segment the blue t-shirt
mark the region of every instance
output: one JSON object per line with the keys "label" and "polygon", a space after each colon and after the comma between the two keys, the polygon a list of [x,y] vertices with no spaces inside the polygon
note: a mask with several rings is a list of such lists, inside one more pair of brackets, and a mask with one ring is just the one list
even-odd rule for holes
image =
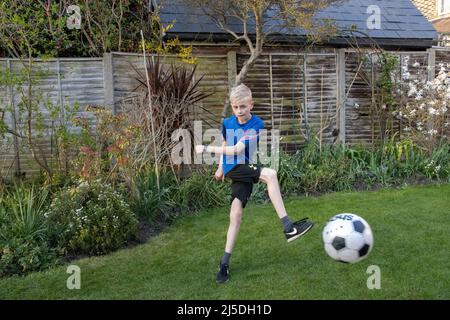
{"label": "blue t-shirt", "polygon": [[259,141],[260,130],[264,128],[264,123],[257,115],[251,115],[251,118],[245,124],[240,124],[236,116],[232,115],[224,120],[222,128],[222,135],[226,142],[226,146],[234,146],[241,140],[245,145],[245,152],[239,155],[222,155],[222,167],[224,176],[229,171],[238,164],[245,164],[256,163],[256,159],[255,156]]}

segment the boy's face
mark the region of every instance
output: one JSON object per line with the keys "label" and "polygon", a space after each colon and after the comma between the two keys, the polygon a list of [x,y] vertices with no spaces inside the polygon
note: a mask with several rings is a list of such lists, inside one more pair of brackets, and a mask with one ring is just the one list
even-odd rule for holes
{"label": "boy's face", "polygon": [[231,104],[234,115],[241,121],[245,121],[249,119],[251,117],[250,112],[253,107],[254,101],[250,98],[245,98],[239,100],[235,99],[231,99]]}

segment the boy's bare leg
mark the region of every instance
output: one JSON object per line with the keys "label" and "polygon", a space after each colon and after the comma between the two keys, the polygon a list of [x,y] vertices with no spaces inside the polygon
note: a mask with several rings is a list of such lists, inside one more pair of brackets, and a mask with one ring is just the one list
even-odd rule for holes
{"label": "boy's bare leg", "polygon": [[260,176],[260,181],[261,181],[267,184],[268,192],[271,201],[280,219],[288,215],[287,213],[283,202],[279,185],[277,177],[277,172],[270,168],[262,168]]}
{"label": "boy's bare leg", "polygon": [[230,222],[227,234],[227,239],[226,243],[225,252],[231,254],[239,231],[243,213],[242,202],[238,198],[234,198],[234,199],[231,205],[230,216]]}

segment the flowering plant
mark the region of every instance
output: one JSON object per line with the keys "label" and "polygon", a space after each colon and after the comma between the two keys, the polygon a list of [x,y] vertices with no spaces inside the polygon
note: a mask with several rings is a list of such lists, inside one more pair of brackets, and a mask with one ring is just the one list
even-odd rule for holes
{"label": "flowering plant", "polygon": [[406,135],[414,141],[418,145],[424,148],[430,153],[439,144],[440,140],[448,138],[450,115],[448,108],[448,102],[450,98],[450,64],[446,65],[440,63],[438,75],[431,81],[417,79],[413,79],[407,70],[402,76],[403,84],[408,91],[404,100],[400,104],[398,109],[392,113],[406,125],[403,129]]}
{"label": "flowering plant", "polygon": [[134,235],[137,229],[137,220],[120,192],[113,189],[111,185],[102,182],[98,180],[88,182],[80,180],[76,186],[61,190],[53,200],[49,210],[45,215],[52,231],[51,240],[57,247],[69,252],[92,254],[102,254],[120,248]]}

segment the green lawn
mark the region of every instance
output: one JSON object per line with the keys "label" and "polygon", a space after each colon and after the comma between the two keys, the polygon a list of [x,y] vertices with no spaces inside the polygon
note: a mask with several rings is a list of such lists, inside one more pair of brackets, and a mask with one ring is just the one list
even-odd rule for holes
{"label": "green lawn", "polygon": [[[286,201],[287,210],[292,218],[301,218],[306,215],[316,222],[316,226],[304,237],[290,244],[286,244],[280,223],[271,205],[259,205],[249,204],[246,208],[240,234],[231,259],[231,281],[223,285],[215,284],[215,276],[218,262],[223,252],[228,219],[228,208],[204,211],[195,216],[185,217],[146,244],[131,249],[118,251],[107,256],[84,259],[72,262],[81,268],[81,290],[70,290],[66,288],[67,275],[65,266],[19,278],[0,279],[0,299],[450,299],[450,185],[413,187],[367,192],[336,193],[314,198],[291,198]],[[322,246],[321,231],[328,218],[340,212],[354,212],[365,218],[373,229],[375,246],[368,258],[354,265],[338,263],[327,256]],[[381,270],[381,290],[369,290],[365,284],[369,275],[366,271],[369,265],[378,265]]]}

